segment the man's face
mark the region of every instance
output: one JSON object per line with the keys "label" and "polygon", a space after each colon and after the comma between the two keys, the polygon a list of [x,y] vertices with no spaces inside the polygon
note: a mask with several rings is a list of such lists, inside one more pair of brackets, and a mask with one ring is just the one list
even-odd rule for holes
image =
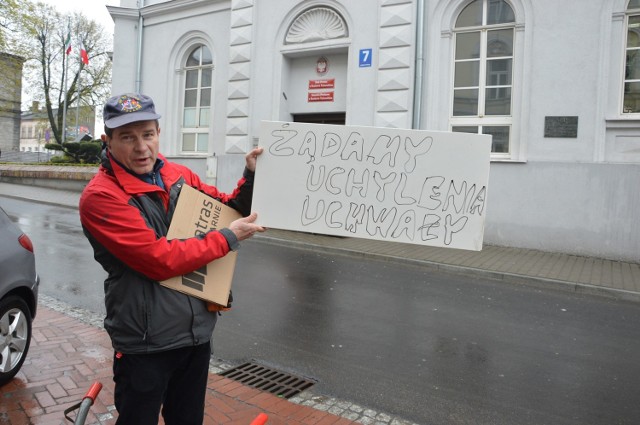
{"label": "man's face", "polygon": [[139,121],[113,129],[113,133],[111,138],[107,138],[107,145],[113,157],[126,167],[135,173],[140,174],[148,173],[152,171],[158,155],[160,130],[155,121]]}

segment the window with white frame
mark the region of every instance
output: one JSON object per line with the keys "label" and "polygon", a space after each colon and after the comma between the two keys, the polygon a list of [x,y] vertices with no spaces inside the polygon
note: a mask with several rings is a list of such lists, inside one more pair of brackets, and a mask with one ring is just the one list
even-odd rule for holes
{"label": "window with white frame", "polygon": [[630,0],[627,7],[626,25],[627,29],[626,44],[626,52],[624,80],[624,89],[622,110],[624,114],[636,114],[640,113],[640,0]]}
{"label": "window with white frame", "polygon": [[211,112],[213,73],[214,68],[211,51],[204,45],[199,45],[192,49],[185,63],[184,99],[182,111],[182,153],[207,153]]}
{"label": "window with white frame", "polygon": [[512,135],[512,98],[515,22],[515,17],[512,7],[504,0],[474,0],[463,8],[456,20],[454,31],[455,48],[452,105],[450,123],[451,131],[492,135],[492,158],[509,158],[511,153]]}

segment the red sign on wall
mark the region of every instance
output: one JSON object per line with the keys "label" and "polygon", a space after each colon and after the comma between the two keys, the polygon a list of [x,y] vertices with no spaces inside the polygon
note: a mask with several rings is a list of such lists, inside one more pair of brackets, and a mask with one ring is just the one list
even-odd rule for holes
{"label": "red sign on wall", "polygon": [[319,79],[315,80],[309,80],[309,84],[308,88],[311,89],[324,89],[335,88],[335,79]]}
{"label": "red sign on wall", "polygon": [[333,90],[328,92],[312,92],[308,93],[308,102],[333,102],[334,100],[334,94]]}

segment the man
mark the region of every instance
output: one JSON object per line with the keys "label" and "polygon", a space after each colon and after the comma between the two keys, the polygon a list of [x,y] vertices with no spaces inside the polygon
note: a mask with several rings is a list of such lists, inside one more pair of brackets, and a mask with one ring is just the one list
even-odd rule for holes
{"label": "man", "polygon": [[[100,170],[84,190],[80,200],[80,216],[83,230],[94,250],[94,256],[108,274],[104,284],[106,312],[105,325],[115,350],[114,359],[115,404],[119,414],[116,424],[157,425],[161,408],[165,424],[202,424],[210,353],[209,341],[216,322],[217,313],[208,311],[206,302],[162,286],[157,282],[193,271],[237,248],[239,242],[265,229],[254,223],[257,215],[250,211],[256,158],[263,150],[257,147],[247,154],[245,171],[232,194],[223,194],[214,187],[204,184],[189,168],[170,162],[158,153],[160,130],[153,100],[143,94],[124,94],[109,99],[104,106],[105,143]],[[166,236],[181,189],[185,184],[204,192],[239,211],[244,217],[231,223],[228,228],[210,232],[201,237],[168,241]]]}

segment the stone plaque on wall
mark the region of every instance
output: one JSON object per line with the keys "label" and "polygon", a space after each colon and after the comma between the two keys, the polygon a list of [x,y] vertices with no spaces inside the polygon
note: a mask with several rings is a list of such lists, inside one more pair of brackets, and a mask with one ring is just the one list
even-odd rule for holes
{"label": "stone plaque on wall", "polygon": [[578,124],[578,116],[546,116],[545,118],[544,137],[559,138],[577,138]]}

